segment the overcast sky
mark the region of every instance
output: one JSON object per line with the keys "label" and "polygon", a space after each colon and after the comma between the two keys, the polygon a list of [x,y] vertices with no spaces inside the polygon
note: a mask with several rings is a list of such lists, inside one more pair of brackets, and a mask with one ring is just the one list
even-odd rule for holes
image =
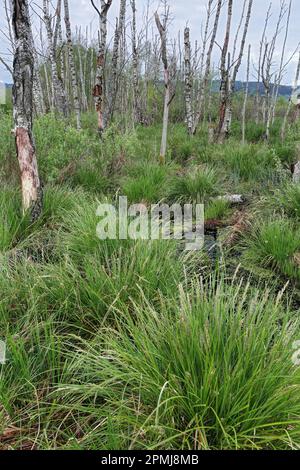
{"label": "overcast sky", "polygon": [[[178,32],[183,30],[186,24],[190,26],[193,40],[201,41],[202,26],[205,21],[207,0],[170,0],[173,21],[169,28],[171,37],[178,37]],[[253,12],[251,20],[247,42],[252,44],[252,63],[255,64],[258,60],[259,44],[270,0],[254,0]],[[69,0],[71,14],[72,26],[90,27],[94,35],[97,25],[97,16],[89,0]],[[299,30],[300,18],[299,0],[293,0],[293,7],[286,51],[287,60],[295,50],[300,41],[300,34]],[[272,0],[272,16],[267,37],[271,38],[275,28],[281,0]],[[232,27],[232,36],[234,36],[239,20],[244,0],[233,0],[234,17]],[[298,57],[296,54],[288,68],[283,82],[290,85],[294,79]],[[109,12],[110,34],[112,34],[112,26],[118,13],[119,0],[113,0],[113,6]],[[142,28],[142,20],[148,0],[136,0],[139,24]],[[2,33],[0,39],[0,55],[10,60],[7,41]],[[4,13],[4,0],[0,0],[0,28],[6,32],[6,23]],[[226,4],[223,8],[222,20],[217,42],[221,42],[224,35],[224,26],[226,19]],[[284,34],[284,29],[277,43],[275,60],[279,63]],[[4,66],[0,64],[0,80],[11,82],[11,78]],[[160,4],[159,0],[150,0],[150,10],[151,16]],[[215,46],[214,61],[217,67],[220,54],[219,47]],[[42,0],[30,0],[35,11],[40,13],[37,5],[41,5]],[[239,79],[244,79],[245,65],[242,65]],[[32,11],[34,24],[38,25],[37,15]],[[130,4],[128,0],[128,21],[130,21],[131,13]],[[255,79],[255,71],[253,66],[251,79]],[[99,4],[101,0],[95,0]]]}

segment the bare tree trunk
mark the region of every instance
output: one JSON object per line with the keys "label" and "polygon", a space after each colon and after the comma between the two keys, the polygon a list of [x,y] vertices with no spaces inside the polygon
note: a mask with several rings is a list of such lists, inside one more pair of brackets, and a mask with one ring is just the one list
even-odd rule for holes
{"label": "bare tree trunk", "polygon": [[[259,59],[257,74],[257,78],[256,99],[256,115],[255,120],[257,125],[259,123],[260,113],[260,81],[262,77],[262,67],[263,53],[266,34],[267,29],[269,21],[271,15],[271,11],[272,3],[270,3],[267,13],[265,21],[264,28],[260,44]],[[264,110],[262,110],[263,116],[264,114]],[[265,118],[263,118],[263,119],[265,123]],[[264,104],[265,106],[265,102],[263,102]]]}
{"label": "bare tree trunk", "polygon": [[51,22],[51,18],[49,12],[49,0],[43,0],[43,7],[44,21],[46,28],[47,35],[49,48],[49,56],[51,68],[52,76],[52,98],[54,101],[59,112],[66,116],[67,114],[67,106],[65,93],[63,85],[59,78],[57,69],[55,48],[54,47],[53,34]]}
{"label": "bare tree trunk", "polygon": [[138,61],[139,63],[138,54],[137,42],[136,19],[136,5],[135,0],[131,0],[131,5],[133,17],[132,20],[132,64],[133,72],[132,76],[133,82],[132,81],[133,89],[133,100],[134,116],[134,120],[137,124],[141,122],[141,114],[139,102],[139,90],[138,67]]}
{"label": "bare tree trunk", "polygon": [[13,0],[13,28],[16,41],[16,48],[14,56],[13,75],[14,84],[13,89],[14,117],[16,146],[21,176],[23,209],[24,213],[30,210],[31,221],[33,222],[40,216],[42,209],[42,191],[39,176],[34,142],[32,130],[33,92],[34,57],[32,49],[31,32],[28,5],[27,0]]}
{"label": "bare tree trunk", "polygon": [[221,75],[220,98],[219,121],[217,132],[217,138],[222,141],[225,136],[225,127],[224,127],[226,115],[226,111],[228,103],[229,93],[229,69],[226,65],[226,60],[228,52],[230,35],[232,15],[233,0],[228,0],[228,8],[226,29],[224,43],[222,50],[221,61]]}
{"label": "bare tree trunk", "polygon": [[249,88],[250,67],[251,50],[251,46],[250,44],[248,50],[247,69],[247,74],[245,92],[243,107],[242,116],[242,143],[245,144],[245,138],[246,118],[246,113],[248,96]]}
{"label": "bare tree trunk", "polygon": [[[234,66],[232,78],[230,81],[228,103],[228,108],[226,112],[227,114],[225,134],[227,136],[229,135],[231,126],[232,118],[232,96],[235,90],[235,84],[238,72],[240,68],[244,52],[244,51],[251,15],[253,3],[253,0],[249,0],[248,8],[247,12],[241,44],[238,58]],[[234,49],[234,55],[232,59],[233,65],[235,61],[235,56],[236,46],[238,35],[236,38]],[[241,18],[243,19],[244,14],[244,10]],[[240,25],[242,24],[242,20],[241,21]],[[245,8],[245,3],[244,6]]]}
{"label": "bare tree trunk", "polygon": [[207,88],[209,81],[210,72],[211,66],[211,58],[216,39],[217,32],[220,18],[220,15],[223,3],[223,0],[218,0],[214,24],[209,48],[207,54],[205,71],[204,78],[201,83],[200,95],[198,106],[198,110],[195,116],[193,131],[193,134],[196,134],[197,130],[202,114],[205,96],[205,91]]}
{"label": "bare tree trunk", "polygon": [[290,21],[292,5],[292,0],[290,0],[287,17],[286,27],[281,56],[280,67],[279,66],[278,80],[275,81],[276,86],[274,99],[272,105],[272,124],[274,123],[276,110],[277,101],[278,101],[279,88],[281,84],[283,76],[284,70],[284,58],[286,47],[288,36]]}
{"label": "bare tree trunk", "polygon": [[[285,7],[286,6],[283,0],[280,5],[280,10],[278,19],[274,35],[270,44],[266,43],[265,47],[265,51],[263,59],[261,72],[262,76],[263,83],[265,88],[265,108],[266,140],[269,140],[270,133],[270,129],[272,114],[272,106],[273,100],[270,99],[272,74],[271,71],[277,40],[280,33],[281,24],[286,12]],[[274,93],[274,87],[273,90]]]}
{"label": "bare tree trunk", "polygon": [[71,76],[72,90],[73,97],[74,103],[74,107],[76,116],[77,128],[79,131],[81,128],[81,118],[80,111],[79,92],[77,79],[75,66],[73,45],[72,42],[72,36],[70,19],[69,8],[68,0],[64,0],[64,8],[65,18],[66,32],[68,51],[69,63]]}
{"label": "bare tree trunk", "polygon": [[170,104],[172,99],[170,90],[171,86],[169,66],[168,62],[167,49],[167,25],[168,19],[169,9],[165,8],[164,20],[162,24],[157,11],[155,14],[155,19],[158,30],[160,35],[161,43],[161,56],[163,64],[164,70],[164,80],[165,90],[164,103],[163,124],[163,128],[161,144],[160,157],[160,163],[165,165],[166,158],[168,129],[169,111]]}
{"label": "bare tree trunk", "polygon": [[109,99],[110,106],[109,107],[109,122],[111,122],[113,118],[114,114],[119,85],[118,74],[119,50],[122,33],[125,28],[126,12],[126,0],[120,0],[120,7],[119,18],[116,22],[116,26],[115,31],[113,48],[112,57],[112,70],[111,87]]}
{"label": "bare tree trunk", "polygon": [[191,61],[191,52],[190,35],[190,31],[187,26],[184,31],[185,58],[185,68],[184,66],[185,74],[185,99],[186,117],[187,127],[189,135],[192,135],[193,129],[193,120],[192,97],[192,84]]}
{"label": "bare tree trunk", "polygon": [[297,90],[300,73],[300,54],[299,52],[299,56],[297,68],[294,85],[293,87],[292,94],[290,98],[286,112],[284,118],[282,125],[281,132],[281,138],[282,142],[284,142],[286,133],[286,128],[287,122],[290,112],[292,104],[292,97],[296,90]]}
{"label": "bare tree trunk", "polygon": [[92,1],[94,7],[98,13],[100,21],[100,36],[99,49],[97,59],[97,64],[95,85],[93,91],[95,106],[98,118],[98,129],[99,137],[101,138],[105,128],[104,109],[104,89],[105,67],[106,46],[107,38],[107,18],[108,12],[112,4],[112,0],[101,0],[101,12],[96,8],[94,2]]}

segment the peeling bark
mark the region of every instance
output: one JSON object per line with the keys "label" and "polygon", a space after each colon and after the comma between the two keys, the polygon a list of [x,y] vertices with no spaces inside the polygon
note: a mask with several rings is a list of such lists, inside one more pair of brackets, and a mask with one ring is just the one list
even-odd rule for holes
{"label": "peeling bark", "polygon": [[107,18],[108,12],[112,4],[112,0],[101,0],[101,12],[96,8],[94,3],[92,0],[92,4],[96,10],[99,16],[100,22],[100,33],[99,50],[97,58],[97,64],[95,85],[93,89],[93,95],[95,104],[95,108],[97,113],[98,119],[98,132],[101,139],[103,132],[105,128],[104,111],[104,85],[105,63],[106,46],[107,38]]}
{"label": "peeling bark", "polygon": [[30,24],[28,6],[27,0],[13,0],[13,26],[16,42],[16,47],[14,56],[13,73],[13,78],[14,82],[13,89],[14,118],[17,155],[19,163],[21,177],[23,209],[24,213],[30,210],[31,221],[33,222],[40,216],[42,209],[42,190],[38,172],[37,162],[32,130],[33,94],[34,58],[32,49]]}

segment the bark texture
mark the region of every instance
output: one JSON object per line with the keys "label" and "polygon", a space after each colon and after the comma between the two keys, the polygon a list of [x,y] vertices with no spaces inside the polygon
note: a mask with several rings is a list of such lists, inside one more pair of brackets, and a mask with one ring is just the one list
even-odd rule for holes
{"label": "bark texture", "polygon": [[68,0],[64,0],[64,8],[65,18],[66,32],[68,52],[69,64],[70,68],[72,91],[74,103],[74,107],[76,116],[77,128],[79,131],[81,128],[81,119],[79,95],[79,91],[77,78],[75,66],[74,53],[72,39],[71,25],[70,20],[69,7]]}
{"label": "bark texture", "polygon": [[44,21],[46,29],[48,42],[49,52],[49,57],[51,69],[52,79],[52,95],[53,103],[59,112],[65,116],[67,115],[67,105],[65,92],[63,84],[59,77],[57,68],[56,59],[56,53],[55,48],[54,37],[52,28],[51,19],[49,12],[49,4],[48,0],[43,0],[43,9]]}
{"label": "bark texture", "polygon": [[164,165],[166,160],[167,142],[168,131],[169,113],[169,109],[171,101],[171,86],[169,66],[168,62],[167,45],[167,28],[168,12],[165,12],[165,15],[163,23],[161,21],[157,12],[156,11],[155,18],[156,24],[160,35],[161,43],[161,55],[164,71],[164,80],[165,92],[164,101],[163,124],[163,128],[161,144],[160,157],[160,163]]}
{"label": "bark texture", "polygon": [[191,58],[190,28],[186,27],[184,31],[185,60],[185,65],[184,69],[185,73],[185,97],[186,119],[187,127],[189,135],[192,135],[193,129],[193,119],[192,96],[192,88],[193,86],[192,81]]}
{"label": "bark texture", "polygon": [[38,172],[37,162],[32,129],[33,97],[34,57],[32,49],[31,32],[28,5],[27,0],[13,0],[13,28],[16,41],[16,47],[14,55],[13,72],[13,81],[14,79],[13,92],[14,118],[15,130],[16,147],[20,170],[21,177],[23,209],[24,213],[30,210],[31,222],[35,221],[40,215],[42,210],[42,190]]}
{"label": "bark texture", "polygon": [[112,0],[101,0],[101,11],[97,9],[97,8],[92,0],[92,4],[96,10],[99,16],[100,24],[100,32],[99,49],[97,59],[97,64],[95,85],[93,89],[93,95],[95,104],[95,108],[97,113],[98,119],[98,132],[101,139],[103,132],[105,128],[104,109],[104,89],[105,67],[106,44],[107,40],[107,18],[108,12],[112,4]]}

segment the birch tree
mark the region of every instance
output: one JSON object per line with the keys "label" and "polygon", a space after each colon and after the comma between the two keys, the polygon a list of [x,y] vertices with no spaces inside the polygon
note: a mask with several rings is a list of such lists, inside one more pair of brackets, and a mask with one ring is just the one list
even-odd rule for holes
{"label": "birch tree", "polygon": [[67,115],[67,105],[65,92],[62,81],[59,77],[57,68],[56,57],[55,45],[50,13],[49,12],[49,0],[43,0],[43,9],[44,21],[46,29],[48,43],[49,53],[49,57],[51,69],[52,77],[52,98],[59,112],[65,116]]}
{"label": "birch tree", "polygon": [[251,46],[250,44],[248,48],[247,65],[247,71],[246,80],[245,93],[243,105],[242,116],[242,143],[245,144],[245,140],[246,120],[246,116],[247,104],[249,89],[250,66],[251,50]]}
{"label": "birch tree", "polygon": [[118,91],[119,86],[118,67],[120,47],[120,43],[123,31],[125,30],[126,10],[126,0],[120,0],[120,6],[119,17],[116,21],[116,26],[115,30],[113,47],[112,56],[111,70],[112,74],[111,78],[109,96],[109,104],[110,102],[109,111],[109,120],[110,122],[113,118]]}
{"label": "birch tree", "polygon": [[112,4],[112,0],[101,0],[101,11],[97,8],[93,0],[91,0],[92,5],[96,10],[99,16],[100,24],[100,32],[99,49],[97,57],[97,64],[95,85],[93,89],[93,95],[95,104],[95,108],[97,113],[98,119],[98,129],[99,137],[101,138],[105,128],[104,109],[104,90],[105,68],[106,54],[107,32],[107,20],[108,12]]}
{"label": "birch tree", "polygon": [[[230,55],[228,56],[229,41],[230,37],[231,26],[232,16],[233,0],[228,0],[228,4],[227,19],[225,35],[223,47],[222,49],[220,70],[221,74],[220,97],[219,120],[217,131],[217,138],[222,141],[225,136],[226,129],[225,125],[226,111],[228,106],[229,94],[229,73]],[[228,58],[228,65],[226,65],[226,59]]]}
{"label": "birch tree", "polygon": [[139,90],[138,67],[139,60],[138,56],[137,39],[136,14],[136,5],[135,0],[131,0],[132,16],[133,14],[132,21],[132,67],[133,71],[132,75],[133,95],[134,121],[138,123],[141,122],[141,113],[139,101]]}
{"label": "birch tree", "polygon": [[[243,33],[240,46],[239,54],[237,59],[235,62],[235,57],[238,38],[238,34],[242,24],[244,15],[244,9],[242,13],[241,20],[234,43],[232,62],[233,70],[232,77],[229,77],[229,93],[227,106],[225,120],[225,136],[228,136],[230,132],[232,117],[232,97],[235,90],[235,86],[237,75],[241,65],[249,26],[252,10],[253,0],[249,0],[247,12],[244,27]],[[245,9],[246,4],[244,2],[244,7]]]}
{"label": "birch tree", "polygon": [[161,59],[163,64],[164,74],[164,83],[165,91],[164,100],[163,123],[163,127],[161,144],[160,155],[160,163],[164,165],[166,160],[167,142],[168,130],[169,114],[169,110],[171,102],[173,98],[171,92],[171,83],[169,65],[168,61],[167,42],[167,26],[169,14],[169,7],[168,8],[165,2],[165,11],[162,23],[157,10],[155,13],[155,19],[157,28],[159,32],[161,43]]}
{"label": "birch tree", "polygon": [[70,18],[69,7],[68,0],[64,0],[64,8],[66,31],[68,54],[71,78],[71,86],[73,97],[75,113],[76,115],[77,129],[80,130],[81,128],[80,103],[79,98],[79,91],[77,78],[75,66],[74,53],[72,40],[72,36]]}
{"label": "birch tree", "polygon": [[185,85],[185,99],[186,117],[187,127],[189,135],[192,135],[193,129],[193,120],[192,97],[192,86],[193,86],[192,82],[191,59],[191,51],[190,34],[190,30],[187,26],[184,31],[185,60],[184,61]]}
{"label": "birch tree", "polygon": [[293,96],[297,90],[300,74],[300,52],[298,62],[295,79],[293,87],[291,96],[289,100],[288,106],[284,117],[281,129],[281,138],[282,142],[284,142],[286,133],[286,128],[288,119],[291,109],[293,103],[292,102]]}
{"label": "birch tree", "polygon": [[193,134],[196,134],[202,114],[205,97],[205,92],[207,89],[209,82],[210,75],[211,69],[211,60],[212,54],[216,39],[219,23],[221,11],[223,3],[223,0],[218,0],[216,8],[216,12],[215,17],[210,43],[207,53],[206,60],[205,71],[203,80],[201,81],[201,85],[197,107],[198,108],[195,117],[194,121]]}
{"label": "birch tree", "polygon": [[22,203],[24,213],[29,211],[32,223],[40,216],[42,209],[42,190],[38,172],[38,168],[32,128],[33,96],[34,57],[31,38],[32,34],[30,24],[29,9],[27,0],[13,0],[13,16],[12,21],[16,47],[14,55],[13,72],[13,87],[14,127],[17,155],[20,169],[22,192]]}

